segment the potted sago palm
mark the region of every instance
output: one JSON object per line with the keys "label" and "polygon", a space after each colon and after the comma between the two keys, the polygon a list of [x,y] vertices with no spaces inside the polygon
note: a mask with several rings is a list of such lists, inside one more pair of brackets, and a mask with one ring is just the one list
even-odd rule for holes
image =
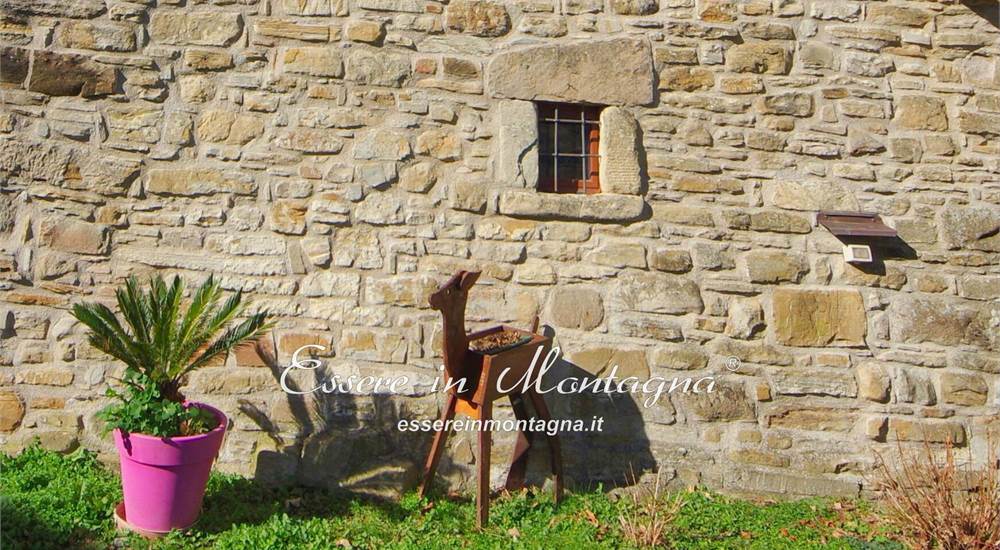
{"label": "potted sago palm", "polygon": [[149,536],[191,526],[199,517],[206,484],[214,461],[220,450],[229,419],[218,409],[203,403],[188,402],[181,390],[187,374],[203,366],[221,363],[233,348],[257,340],[269,326],[266,312],[247,314],[241,291],[225,298],[217,280],[211,276],[185,301],[183,280],[176,276],[169,285],[161,276],[151,277],[145,290],[134,276],[116,291],[118,315],[101,303],[75,304],[72,315],[89,328],[88,339],[91,346],[125,363],[121,391],[109,388],[106,394],[115,401],[97,414],[113,436],[120,458],[124,503],[115,510],[120,523]]}

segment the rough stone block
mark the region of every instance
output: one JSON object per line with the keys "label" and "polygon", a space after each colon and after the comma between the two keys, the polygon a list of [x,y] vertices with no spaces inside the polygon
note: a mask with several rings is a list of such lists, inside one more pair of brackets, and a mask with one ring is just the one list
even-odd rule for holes
{"label": "rough stone block", "polygon": [[773,319],[770,324],[775,330],[775,335],[779,343],[794,346],[821,346],[836,345],[859,346],[864,345],[867,331],[867,318],[861,294],[853,290],[808,290],[788,288],[774,289],[772,297],[772,311]]}
{"label": "rough stone block", "polygon": [[115,93],[117,84],[117,70],[97,63],[84,56],[73,54],[66,54],[40,50],[34,53],[32,66],[28,81],[28,90],[54,96],[71,96],[96,97]]}
{"label": "rough stone block", "polygon": [[353,21],[348,24],[346,30],[346,37],[352,41],[373,44],[377,44],[381,42],[385,35],[385,27],[381,22],[375,21]]}
{"label": "rough stone block", "polygon": [[256,191],[256,184],[248,178],[234,174],[229,174],[212,169],[178,169],[164,168],[149,170],[146,186],[146,190],[151,193],[161,195],[208,195],[218,193],[251,194]]}
{"label": "rough stone block", "polygon": [[871,401],[882,403],[888,402],[890,394],[891,383],[889,375],[886,371],[880,364],[873,362],[869,362],[858,366],[856,373],[858,382],[859,397]]}
{"label": "rough stone block", "polygon": [[27,16],[39,16],[62,17],[81,19],[93,18],[102,14],[106,9],[105,3],[101,0],[0,0],[0,12],[5,12],[12,15]]}
{"label": "rough stone block", "polygon": [[640,380],[648,380],[650,373],[643,349],[623,349],[601,346],[599,347],[591,347],[575,351],[570,355],[569,360],[592,376],[598,377],[610,375],[613,369],[617,366],[616,379],[620,380],[630,377],[634,377]]}
{"label": "rough stone block", "polygon": [[630,16],[650,15],[656,13],[659,8],[659,0],[612,0],[611,5],[612,9],[616,14]]}
{"label": "rough stone block", "polygon": [[21,398],[16,392],[9,390],[4,390],[0,392],[0,432],[12,432],[20,425],[25,413],[25,406]]}
{"label": "rough stone block", "polygon": [[708,422],[725,422],[739,420],[748,420],[754,418],[754,410],[742,385],[740,384],[717,382],[713,392],[702,392],[696,393],[692,391],[682,394],[681,400],[684,405],[683,408],[689,411],[701,420]]}
{"label": "rough stone block", "polygon": [[188,45],[221,46],[229,45],[242,34],[243,24],[241,15],[237,13],[205,10],[199,11],[175,10],[177,11],[155,10],[151,17],[148,29],[152,41],[172,45]]}
{"label": "rough stone block", "polygon": [[604,318],[604,304],[601,295],[594,290],[569,286],[571,287],[556,287],[550,294],[545,318],[557,326],[587,331],[592,330],[601,324]]}
{"label": "rough stone block", "polygon": [[28,75],[28,71],[30,62],[29,50],[23,48],[9,47],[0,47],[0,82],[15,84],[20,86]]}
{"label": "rough stone block", "polygon": [[537,112],[534,104],[530,101],[502,100],[497,104],[497,114],[499,121],[495,169],[500,183],[506,186],[533,188],[538,182],[538,133]]}
{"label": "rough stone block", "polygon": [[599,222],[626,222],[636,220],[642,216],[646,207],[642,197],[629,195],[603,194],[582,196],[550,193],[541,193],[533,191],[506,190],[500,194],[499,212],[506,215],[521,217]]}
{"label": "rough stone block", "polygon": [[282,55],[282,67],[285,72],[303,74],[314,76],[340,77],[344,75],[343,65],[340,52],[330,46],[312,46],[310,47],[301,47],[287,48]]}
{"label": "rough stone block", "polygon": [[410,157],[411,151],[409,142],[405,136],[393,130],[378,128],[369,132],[355,142],[353,153],[354,158],[368,160],[402,160]]}
{"label": "rough stone block", "polygon": [[487,90],[491,96],[500,98],[594,103],[608,105],[644,105],[652,102],[654,77],[651,52],[647,43],[636,39],[618,39],[565,44],[534,46],[512,50],[496,55],[487,66]]}
{"label": "rough stone block", "polygon": [[743,72],[769,74],[788,74],[792,65],[792,54],[787,46],[765,42],[750,42],[732,46],[726,53],[726,65],[728,69],[737,72]]}
{"label": "rough stone block", "polygon": [[893,417],[889,419],[887,432],[884,439],[888,441],[897,441],[942,444],[950,442],[959,447],[965,446],[966,440],[965,428],[958,422],[950,422]]}
{"label": "rough stone block", "polygon": [[834,432],[850,432],[853,428],[857,419],[855,411],[848,409],[817,406],[813,407],[805,406],[784,406],[768,412],[765,417],[766,427],[811,431]]}
{"label": "rough stone block", "polygon": [[749,281],[756,283],[772,284],[786,282],[797,283],[808,270],[805,260],[800,256],[778,251],[759,250],[748,252],[743,258],[746,275]]}
{"label": "rough stone block", "polygon": [[136,47],[136,39],[134,30],[130,25],[119,23],[97,23],[82,21],[72,21],[58,25],[55,42],[62,47],[103,51],[122,52],[134,51]]}
{"label": "rough stone block", "polygon": [[254,33],[258,36],[273,38],[283,38],[306,41],[325,42],[330,39],[330,25],[314,24],[282,19],[258,19],[254,24]]}
{"label": "rough stone block", "polygon": [[448,130],[440,129],[432,129],[422,133],[417,137],[416,146],[416,150],[417,154],[426,155],[433,157],[439,160],[450,161],[459,159],[462,155],[462,143],[458,135]]}
{"label": "rough stone block", "polygon": [[908,95],[900,97],[897,103],[895,121],[903,128],[917,130],[943,131],[949,128],[948,120],[947,107],[943,99],[937,97]]}
{"label": "rough stone block", "polygon": [[614,289],[616,299],[628,310],[641,312],[670,314],[701,313],[704,307],[698,285],[693,281],[684,277],[659,273],[627,273],[618,277]]}
{"label": "rough stone block", "polygon": [[275,142],[279,147],[312,154],[335,154],[340,152],[343,147],[343,141],[334,136],[331,132],[304,128],[292,129],[279,135]]}
{"label": "rough stone block", "polygon": [[986,405],[988,396],[988,386],[981,375],[970,373],[945,372],[941,374],[941,396],[943,402],[957,405],[972,406]]}
{"label": "rough stone block", "polygon": [[364,84],[376,86],[399,87],[410,75],[410,63],[408,58],[402,55],[386,53],[376,49],[362,48],[356,48],[349,54],[346,78],[359,84]]}
{"label": "rough stone block", "polygon": [[641,157],[643,153],[641,132],[638,124],[630,112],[625,109],[617,107],[609,107],[602,110],[600,117],[601,133],[599,152],[601,158],[599,179],[602,192],[632,195],[639,195],[644,191],[641,163]]}
{"label": "rough stone block", "polygon": [[502,36],[510,30],[510,19],[506,9],[502,3],[483,0],[453,0],[446,9],[445,24],[448,29],[480,37],[497,37]]}
{"label": "rough stone block", "polygon": [[72,219],[51,217],[43,220],[40,229],[40,237],[42,244],[57,250],[81,254],[97,255],[106,253],[109,245],[110,229],[105,226]]}

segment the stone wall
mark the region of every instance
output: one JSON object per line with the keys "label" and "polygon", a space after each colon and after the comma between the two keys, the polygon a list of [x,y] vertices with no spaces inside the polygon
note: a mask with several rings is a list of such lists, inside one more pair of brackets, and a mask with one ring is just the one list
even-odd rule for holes
{"label": "stone wall", "polygon": [[[427,292],[458,268],[484,270],[468,306],[473,327],[499,321],[525,326],[538,313],[566,354],[555,376],[618,371],[639,377],[718,374],[716,393],[672,396],[647,409],[631,398],[549,397],[558,417],[606,417],[604,434],[565,434],[567,468],[577,486],[659,468],[674,484],[698,483],[736,493],[858,494],[876,449],[892,450],[896,442],[953,441],[983,458],[1000,395],[1000,52],[996,2],[761,0],[211,0],[0,0],[0,443],[13,452],[37,437],[47,448],[112,450],[92,416],[121,367],[88,348],[66,308],[79,300],[110,300],[123,277],[157,271],[182,274],[194,283],[215,272],[229,289],[243,288],[280,319],[272,339],[280,362],[306,342],[324,345],[327,372],[411,376],[408,396],[319,395],[291,398],[279,389],[274,364],[250,349],[190,378],[190,396],[222,406],[234,419],[220,465],[271,479],[378,489],[412,482],[430,436],[397,432],[396,419],[435,416],[439,397],[426,391],[439,361],[439,317],[426,306]],[[605,104],[601,153],[612,160],[598,196],[539,194],[533,99]],[[816,210],[873,210],[899,231],[900,241],[876,247],[877,263],[862,269],[843,262],[840,241],[814,222]],[[456,438],[444,470],[454,484],[468,483],[472,440]],[[510,450],[509,434],[495,452],[501,464]]]}

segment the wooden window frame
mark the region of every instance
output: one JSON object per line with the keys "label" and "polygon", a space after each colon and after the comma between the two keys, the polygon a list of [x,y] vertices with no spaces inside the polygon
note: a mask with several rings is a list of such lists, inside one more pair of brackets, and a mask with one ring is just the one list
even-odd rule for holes
{"label": "wooden window frame", "polygon": [[[577,194],[594,194],[601,192],[599,179],[600,163],[599,151],[600,137],[600,106],[562,103],[538,102],[539,162],[539,177],[537,190],[543,192]],[[579,126],[579,153],[560,151],[560,126]],[[580,159],[580,174],[559,176],[559,167],[561,159]],[[547,135],[543,128],[547,126],[551,126],[551,143],[542,137]]]}

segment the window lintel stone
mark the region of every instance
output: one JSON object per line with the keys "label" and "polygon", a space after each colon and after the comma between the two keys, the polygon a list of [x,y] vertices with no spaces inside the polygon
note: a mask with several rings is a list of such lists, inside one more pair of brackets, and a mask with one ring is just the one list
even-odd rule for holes
{"label": "window lintel stone", "polygon": [[635,106],[652,104],[654,99],[654,71],[651,50],[647,41],[634,38],[579,42],[564,44],[547,44],[516,49],[496,55],[487,66],[487,91],[491,97],[513,99]]}

